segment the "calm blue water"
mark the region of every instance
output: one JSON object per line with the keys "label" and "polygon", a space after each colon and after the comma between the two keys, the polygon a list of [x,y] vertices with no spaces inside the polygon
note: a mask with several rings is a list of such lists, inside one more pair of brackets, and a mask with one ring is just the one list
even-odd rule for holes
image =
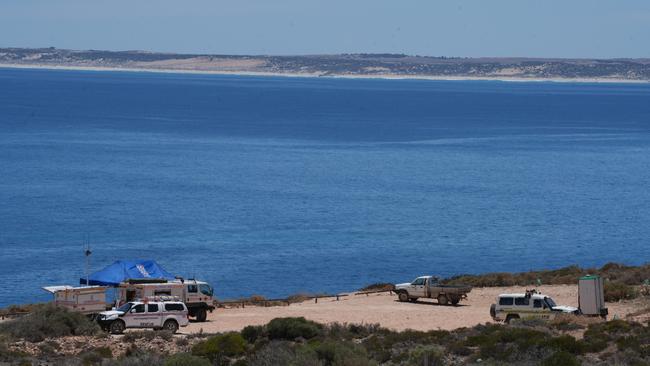
{"label": "calm blue water", "polygon": [[88,235],[93,246],[92,265],[96,270],[119,258],[152,257],[173,273],[205,279],[215,284],[218,298],[260,294],[272,297],[301,292],[333,292],[350,290],[378,281],[404,281],[424,273],[447,275],[470,272],[529,270],[578,264],[589,266],[614,261],[636,264],[650,261],[650,85],[401,81],[268,78],[133,73],[109,73],[0,69],[0,305],[49,299],[39,287],[50,284],[75,284],[83,273],[83,241]]}

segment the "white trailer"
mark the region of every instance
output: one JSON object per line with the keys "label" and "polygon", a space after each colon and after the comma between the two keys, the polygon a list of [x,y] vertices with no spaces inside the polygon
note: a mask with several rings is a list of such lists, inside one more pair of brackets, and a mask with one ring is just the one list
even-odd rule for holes
{"label": "white trailer", "polygon": [[582,314],[586,315],[606,317],[608,313],[608,309],[605,307],[604,294],[604,283],[602,277],[595,275],[587,275],[579,279],[579,307]]}
{"label": "white trailer", "polygon": [[66,285],[54,286],[42,287],[45,291],[52,293],[54,297],[53,301],[55,305],[68,309],[68,310],[85,314],[97,314],[106,310],[107,306],[106,299],[106,293],[107,287],[100,286],[74,287]]}

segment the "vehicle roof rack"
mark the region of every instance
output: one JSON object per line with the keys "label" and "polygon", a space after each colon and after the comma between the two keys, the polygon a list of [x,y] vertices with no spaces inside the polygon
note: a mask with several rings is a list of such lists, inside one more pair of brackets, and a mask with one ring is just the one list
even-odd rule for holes
{"label": "vehicle roof rack", "polygon": [[166,283],[169,281],[165,279],[147,278],[143,278],[141,279],[129,279],[125,281],[126,283],[131,284],[138,284],[157,283]]}
{"label": "vehicle roof rack", "polygon": [[145,302],[153,302],[157,301],[162,302],[169,302],[171,301],[176,302],[180,302],[181,300],[182,299],[178,296],[164,295],[158,295],[154,296],[150,296],[139,299],[138,300],[138,301]]}

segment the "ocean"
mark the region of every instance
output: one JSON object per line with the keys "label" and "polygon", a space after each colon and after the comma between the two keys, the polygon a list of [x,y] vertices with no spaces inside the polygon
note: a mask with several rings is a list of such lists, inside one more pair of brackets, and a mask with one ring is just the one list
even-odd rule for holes
{"label": "ocean", "polygon": [[335,79],[7,69],[0,70],[0,305],[49,300],[42,285],[77,284],[84,273],[84,242],[91,243],[91,270],[97,270],[120,258],[153,258],[171,273],[211,281],[220,300],[258,294],[275,298],[296,293],[331,293],[354,290],[374,282],[404,282],[423,274],[449,275],[495,271],[522,271],[574,265],[597,266],[613,261],[636,265],[650,261],[650,84]]}

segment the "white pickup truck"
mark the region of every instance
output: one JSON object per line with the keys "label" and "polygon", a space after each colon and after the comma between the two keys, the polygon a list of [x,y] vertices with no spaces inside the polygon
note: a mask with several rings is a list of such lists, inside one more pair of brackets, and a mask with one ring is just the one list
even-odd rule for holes
{"label": "white pickup truck", "polygon": [[472,286],[462,285],[444,285],[439,283],[439,278],[434,276],[420,276],[410,283],[395,284],[395,291],[398,295],[398,299],[403,302],[410,301],[415,301],[419,298],[433,298],[437,299],[438,303],[442,305],[446,305],[450,303],[456,306],[462,299],[466,298],[468,293],[472,290]]}
{"label": "white pickup truck", "polygon": [[133,301],[124,304],[118,308],[108,311],[101,312],[98,317],[97,321],[103,329],[113,334],[122,334],[126,328],[144,328],[161,329],[176,333],[179,327],[187,326],[189,322],[188,317],[188,310],[184,303],[180,301]]}

